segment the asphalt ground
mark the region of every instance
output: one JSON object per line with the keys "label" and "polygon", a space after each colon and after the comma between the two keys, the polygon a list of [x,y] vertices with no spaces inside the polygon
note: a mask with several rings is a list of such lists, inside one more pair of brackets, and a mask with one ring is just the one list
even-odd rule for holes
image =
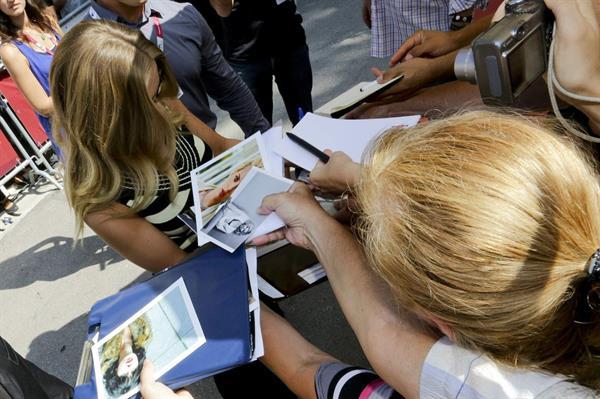
{"label": "asphalt ground", "polygon": [[[63,193],[46,184],[40,183],[20,193],[18,200],[22,215],[13,219],[0,234],[0,305],[2,309],[0,320],[0,333],[18,352],[44,369],[71,384],[75,382],[80,355],[86,332],[87,312],[96,301],[148,277],[140,268],[123,259],[87,228],[80,243],[74,243],[74,219]],[[369,58],[369,33],[361,19],[361,0],[297,0],[299,10],[303,16],[314,76],[313,101],[316,108],[359,81],[373,80],[368,67],[385,65],[385,61]],[[280,302],[287,319],[307,338],[316,345],[348,363],[367,365],[366,361],[332,294],[328,282]],[[220,398],[211,378],[195,384],[190,388],[197,398]],[[218,131],[229,136],[239,135],[239,130],[221,110]],[[288,120],[275,86],[274,120]]]}

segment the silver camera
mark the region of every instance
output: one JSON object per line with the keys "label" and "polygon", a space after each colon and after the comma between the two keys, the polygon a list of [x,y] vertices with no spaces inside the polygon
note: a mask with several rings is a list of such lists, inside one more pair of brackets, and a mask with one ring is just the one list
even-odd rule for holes
{"label": "silver camera", "polygon": [[512,105],[529,86],[546,71],[554,17],[542,0],[508,0],[506,4],[506,15],[488,30],[477,37],[469,48],[460,50],[455,60],[454,68],[457,79],[478,84],[483,102],[489,105]]}

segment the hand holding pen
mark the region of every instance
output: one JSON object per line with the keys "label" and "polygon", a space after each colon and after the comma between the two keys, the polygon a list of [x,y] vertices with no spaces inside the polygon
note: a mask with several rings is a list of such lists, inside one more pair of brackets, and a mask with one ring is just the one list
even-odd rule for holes
{"label": "hand holding pen", "polygon": [[329,161],[325,163],[320,160],[310,174],[310,183],[323,192],[333,194],[341,194],[353,189],[360,179],[361,165],[352,161],[348,155],[341,151],[336,152],[326,149],[325,154],[329,156]]}

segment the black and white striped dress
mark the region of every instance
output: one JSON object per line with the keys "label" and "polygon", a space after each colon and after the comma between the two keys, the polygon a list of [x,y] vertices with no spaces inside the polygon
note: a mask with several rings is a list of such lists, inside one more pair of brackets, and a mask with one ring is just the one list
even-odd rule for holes
{"label": "black and white striped dress", "polygon": [[[174,201],[170,201],[169,196],[170,183],[166,176],[159,176],[159,185],[157,194],[153,200],[148,206],[137,213],[175,242],[180,248],[186,251],[191,251],[196,249],[197,235],[176,216],[193,205],[193,196],[190,172],[212,158],[212,151],[204,142],[190,133],[180,132],[177,137],[175,167],[177,176],[179,180],[179,187]],[[127,177],[118,201],[127,206],[131,206],[134,198],[133,186],[127,183]]]}

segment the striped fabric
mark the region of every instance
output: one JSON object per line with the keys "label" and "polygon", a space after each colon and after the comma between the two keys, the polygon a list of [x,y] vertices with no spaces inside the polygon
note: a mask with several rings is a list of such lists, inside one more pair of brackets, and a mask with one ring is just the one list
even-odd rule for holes
{"label": "striped fabric", "polygon": [[[565,376],[524,369],[519,369],[498,364],[483,354],[458,347],[446,338],[442,338],[433,345],[428,354],[421,371],[420,399],[556,399],[560,398],[579,399],[591,399],[600,397],[598,393],[572,382]],[[372,371],[337,362],[321,365],[315,376],[316,391],[318,399],[396,399],[402,397]]]}
{"label": "striped fabric", "polygon": [[315,377],[317,393],[319,399],[401,399],[402,397],[372,371],[339,363],[322,364]]}
{"label": "striped fabric", "polygon": [[[196,234],[183,223],[177,216],[181,212],[187,209],[193,205],[193,198],[190,172],[194,169],[212,158],[212,151],[200,139],[189,133],[180,133],[177,138],[175,167],[180,186],[173,202],[169,198],[170,183],[166,176],[159,176],[159,187],[155,199],[144,209],[138,212],[138,216],[142,217],[168,236],[183,250],[190,251],[196,247]],[[119,202],[129,206],[133,205],[134,191],[132,185],[125,180]]]}
{"label": "striped fabric", "polygon": [[450,30],[451,15],[470,9],[476,5],[485,4],[483,0],[371,0],[372,7],[371,12],[371,55],[378,58],[390,57],[408,37],[418,30],[425,30],[446,31]]}

